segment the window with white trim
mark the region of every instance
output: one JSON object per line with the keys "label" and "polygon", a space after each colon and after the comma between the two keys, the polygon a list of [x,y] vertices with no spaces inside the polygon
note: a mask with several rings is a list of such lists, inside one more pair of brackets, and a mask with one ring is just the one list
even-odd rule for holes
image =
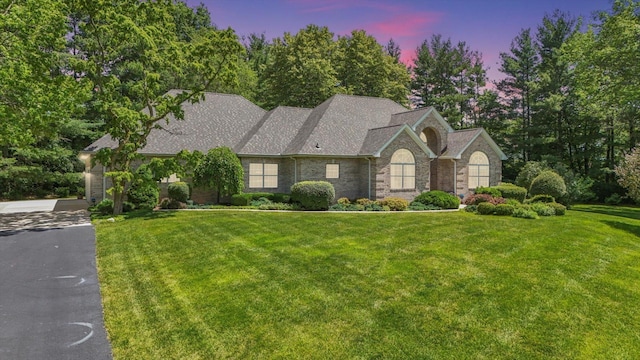
{"label": "window with white trim", "polygon": [[472,154],[469,161],[468,167],[469,171],[468,178],[468,186],[470,189],[474,189],[478,187],[489,187],[490,169],[489,160],[486,154],[482,152],[478,151]]}
{"label": "window with white trim", "polygon": [[340,170],[339,164],[326,164],[326,178],[329,179],[335,179],[339,178],[339,168]]}
{"label": "window with white trim", "polygon": [[249,163],[249,188],[278,188],[278,164],[256,163]]}
{"label": "window with white trim", "polygon": [[392,155],[390,167],[391,185],[391,190],[404,189],[415,189],[415,160],[413,155],[408,149],[399,149]]}

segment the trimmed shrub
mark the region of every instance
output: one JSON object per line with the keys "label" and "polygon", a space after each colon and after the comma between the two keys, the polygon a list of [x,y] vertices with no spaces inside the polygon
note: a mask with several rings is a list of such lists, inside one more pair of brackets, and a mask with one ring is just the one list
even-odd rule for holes
{"label": "trimmed shrub", "polygon": [[266,197],[271,200],[275,203],[290,203],[291,196],[289,195],[291,194],[279,193],[275,193],[271,196],[273,197]]}
{"label": "trimmed shrub", "polygon": [[260,207],[262,205],[273,204],[273,202],[265,197],[261,197],[256,200],[252,200],[250,204],[252,206]]}
{"label": "trimmed shrub", "polygon": [[553,196],[548,195],[544,194],[540,194],[535,196],[528,200],[524,202],[528,204],[539,203],[551,203],[555,202],[555,200]]}
{"label": "trimmed shrub", "polygon": [[113,213],[114,208],[114,204],[113,200],[109,199],[104,199],[93,208],[95,212],[96,212],[103,215],[108,215]]}
{"label": "trimmed shrub", "polygon": [[488,194],[472,194],[464,197],[464,204],[469,205],[477,205],[484,202],[488,202],[494,205],[502,204],[506,202],[505,198],[499,197],[493,197]]}
{"label": "trimmed shrub", "polygon": [[561,216],[565,215],[567,207],[563,205],[558,203],[552,203],[546,204],[549,206],[553,208],[556,216]]}
{"label": "trimmed shrub", "polygon": [[155,182],[154,183],[140,182],[142,183],[134,182],[127,192],[127,201],[135,205],[136,208],[145,209],[152,209],[158,204],[159,198],[159,189]]}
{"label": "trimmed shrub", "polygon": [[337,199],[337,203],[343,205],[347,205],[351,203],[349,199],[345,197],[344,197]]}
{"label": "trimmed shrub", "polygon": [[60,198],[65,198],[69,196],[70,195],[70,191],[69,187],[56,187],[54,191],[55,195]]}
{"label": "trimmed shrub", "polygon": [[555,215],[555,211],[552,207],[547,204],[543,203],[533,203],[531,206],[531,210],[537,213],[537,215],[542,216],[553,216]]}
{"label": "trimmed shrub", "polygon": [[374,202],[374,201],[367,198],[361,198],[356,200],[356,204],[364,206],[369,205]]}
{"label": "trimmed shrub", "polygon": [[503,198],[508,199],[515,199],[521,203],[525,200],[527,193],[527,189],[513,184],[507,183],[502,183],[494,188],[501,192]]}
{"label": "trimmed shrub", "polygon": [[477,205],[467,205],[464,209],[466,212],[475,213],[477,212]]}
{"label": "trimmed shrub", "polygon": [[435,210],[441,210],[441,208],[433,205],[426,205],[420,202],[418,202],[414,201],[409,204],[408,210],[416,211]]}
{"label": "trimmed shrub", "polygon": [[538,219],[538,217],[537,213],[531,210],[529,210],[523,207],[519,207],[514,210],[514,211],[512,215],[513,217],[527,219]]}
{"label": "trimmed shrub", "polygon": [[552,196],[556,199],[559,199],[566,195],[567,191],[566,186],[564,180],[560,175],[553,171],[549,170],[541,172],[532,182],[529,193],[533,196],[543,194]]}
{"label": "trimmed shrub", "polygon": [[414,200],[415,202],[419,202],[425,205],[430,205],[437,206],[444,209],[458,209],[460,204],[460,199],[456,196],[442,191],[436,190],[424,192],[417,196]]}
{"label": "trimmed shrub", "polygon": [[175,182],[168,185],[168,195],[170,199],[173,199],[179,202],[185,203],[189,198],[189,185],[185,182]]}
{"label": "trimmed shrub", "polygon": [[231,205],[238,206],[249,206],[252,200],[256,200],[262,197],[275,201],[273,197],[275,197],[273,193],[261,192],[256,192],[254,193],[245,193],[235,194],[231,196]]}
{"label": "trimmed shrub", "polygon": [[277,203],[269,202],[271,203],[267,203],[259,205],[258,209],[261,210],[295,210],[295,208],[293,204],[281,203]]}
{"label": "trimmed shrub", "polygon": [[505,204],[511,205],[515,207],[517,207],[521,205],[521,202],[516,199],[506,199]]}
{"label": "trimmed shrub", "polygon": [[493,197],[501,197],[503,196],[501,192],[501,191],[494,187],[479,187],[475,189],[475,194],[488,194],[492,196]]}
{"label": "trimmed shrub", "polygon": [[500,204],[496,206],[495,211],[495,215],[504,216],[511,216],[515,210],[515,206],[507,204]]}
{"label": "trimmed shrub", "polygon": [[378,203],[383,206],[388,206],[391,212],[392,211],[405,211],[409,206],[409,201],[406,200],[401,198],[392,197],[388,197]]}
{"label": "trimmed shrub", "polygon": [[484,202],[477,205],[477,212],[482,215],[493,215],[496,209],[496,206],[488,202]]}
{"label": "trimmed shrub", "polygon": [[291,188],[291,200],[301,205],[304,209],[311,210],[328,210],[335,197],[335,191],[333,186],[331,183],[324,181],[304,181],[294,184]]}
{"label": "trimmed shrub", "polygon": [[[385,211],[384,207],[377,202],[373,202],[364,207],[364,211]],[[386,211],[389,211],[388,208],[389,210],[388,206]]]}

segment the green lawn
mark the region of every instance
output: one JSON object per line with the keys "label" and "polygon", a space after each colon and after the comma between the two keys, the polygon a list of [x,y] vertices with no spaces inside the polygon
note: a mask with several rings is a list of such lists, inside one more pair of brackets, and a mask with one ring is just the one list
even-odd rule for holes
{"label": "green lawn", "polygon": [[110,223],[97,223],[99,277],[101,282],[106,325],[116,359],[215,359],[219,358],[346,359],[640,359],[640,209],[628,207],[580,206],[563,216],[530,220],[463,213],[289,213],[214,211],[158,213]]}

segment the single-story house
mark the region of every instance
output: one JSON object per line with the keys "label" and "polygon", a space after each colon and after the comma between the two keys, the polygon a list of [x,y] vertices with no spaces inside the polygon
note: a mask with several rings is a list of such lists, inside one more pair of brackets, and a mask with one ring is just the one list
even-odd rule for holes
{"label": "single-story house", "polygon": [[[422,192],[435,189],[462,195],[479,186],[494,186],[501,181],[502,161],[507,158],[483,128],[455,131],[432,106],[411,111],[388,99],[347,95],[335,95],[313,109],[281,106],[268,112],[241,96],[206,92],[204,100],[194,104],[183,104],[184,120],[180,121],[173,119],[149,135],[147,144],[139,153],[149,157],[171,156],[184,149],[206,153],[209,149],[224,146],[233,149],[240,159],[244,170],[245,192],[273,192],[288,193],[294,183],[305,180],[323,180],[334,184],[336,197],[380,199],[393,196],[411,200]],[[102,200],[110,183],[104,176],[106,169],[100,165],[91,167],[91,155],[101,148],[116,145],[107,134],[83,150],[86,166],[86,199]],[[191,197],[198,202],[209,202],[216,198],[212,192],[201,191]],[[176,181],[174,176],[164,181]]]}

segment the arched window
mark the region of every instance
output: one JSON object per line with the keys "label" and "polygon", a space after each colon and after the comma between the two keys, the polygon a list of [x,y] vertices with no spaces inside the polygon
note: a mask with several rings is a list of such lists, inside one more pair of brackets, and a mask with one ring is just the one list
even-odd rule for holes
{"label": "arched window", "polygon": [[391,183],[391,189],[415,189],[415,160],[413,155],[409,150],[403,149],[399,149],[392,155],[390,167]]}
{"label": "arched window", "polygon": [[482,152],[478,151],[472,154],[470,158],[468,166],[469,170],[468,181],[468,186],[470,189],[474,189],[478,187],[488,187],[489,183],[490,169],[488,156]]}

